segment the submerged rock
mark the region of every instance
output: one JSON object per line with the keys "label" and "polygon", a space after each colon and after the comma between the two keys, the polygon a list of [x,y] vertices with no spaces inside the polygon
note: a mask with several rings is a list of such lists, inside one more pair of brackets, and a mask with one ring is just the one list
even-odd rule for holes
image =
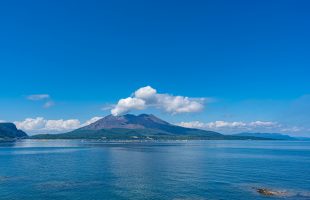
{"label": "submerged rock", "polygon": [[8,180],[9,177],[5,176],[0,176],[0,182]]}
{"label": "submerged rock", "polygon": [[258,193],[265,196],[282,196],[286,195],[286,192],[282,191],[275,191],[270,189],[264,188],[255,188]]}

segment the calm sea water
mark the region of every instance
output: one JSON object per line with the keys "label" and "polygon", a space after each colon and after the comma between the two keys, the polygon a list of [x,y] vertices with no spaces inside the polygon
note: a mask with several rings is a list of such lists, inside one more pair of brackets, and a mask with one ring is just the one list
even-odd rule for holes
{"label": "calm sea water", "polygon": [[[114,143],[70,141],[38,141],[27,140],[14,143],[0,144],[0,200],[101,200],[105,199],[114,200],[132,199],[195,200],[237,200],[284,199],[301,200],[310,199],[310,142],[258,141],[207,141],[173,142]],[[287,192],[283,197],[265,197],[258,195],[253,187],[262,187]]]}

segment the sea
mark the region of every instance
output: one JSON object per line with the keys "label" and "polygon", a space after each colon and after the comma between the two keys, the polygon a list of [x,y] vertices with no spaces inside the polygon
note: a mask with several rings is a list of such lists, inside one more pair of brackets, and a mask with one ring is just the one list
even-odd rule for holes
{"label": "sea", "polygon": [[[213,141],[119,141],[109,142],[105,141],[61,140],[21,140],[14,142],[0,143],[0,200],[129,200],[220,200],[310,200],[310,141],[227,141],[223,140]],[[257,192],[260,187],[277,192],[277,195],[265,196]]]}

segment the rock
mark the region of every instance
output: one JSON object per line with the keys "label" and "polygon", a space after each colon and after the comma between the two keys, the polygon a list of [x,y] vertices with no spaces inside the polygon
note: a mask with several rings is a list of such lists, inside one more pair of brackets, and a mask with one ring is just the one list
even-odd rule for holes
{"label": "rock", "polygon": [[256,188],[256,191],[260,194],[266,196],[281,196],[285,195],[285,192],[281,191],[276,191],[265,188]]}
{"label": "rock", "polygon": [[0,176],[0,182],[6,181],[10,178],[8,176]]}

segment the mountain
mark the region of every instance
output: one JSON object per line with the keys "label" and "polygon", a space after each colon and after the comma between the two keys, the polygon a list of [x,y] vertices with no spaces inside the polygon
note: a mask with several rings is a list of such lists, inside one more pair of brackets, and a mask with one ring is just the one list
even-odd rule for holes
{"label": "mountain", "polygon": [[31,139],[94,139],[117,140],[147,139],[150,140],[166,139],[172,140],[185,139],[192,140],[190,139],[213,140],[233,140],[242,139],[240,140],[251,139],[255,140],[259,139],[264,140],[267,138],[258,138],[250,136],[239,136],[223,135],[217,132],[183,127],[171,124],[151,114],[143,114],[136,116],[137,115],[125,114],[127,115],[117,116],[109,115],[89,125],[67,133],[57,134],[44,134],[32,136]]}
{"label": "mountain", "polygon": [[15,125],[12,123],[0,123],[0,139],[8,139],[23,138],[27,137],[27,135],[26,133],[22,131],[17,129]]}
{"label": "mountain", "polygon": [[158,118],[151,114],[152,115],[142,114],[137,116],[129,114],[121,116],[117,116],[109,115],[89,125],[79,129],[82,130],[92,130],[111,129],[115,128],[124,129],[145,129],[149,128],[154,129],[162,129],[168,127],[176,127]]}
{"label": "mountain", "polygon": [[252,137],[257,137],[269,139],[280,140],[295,140],[298,138],[291,137],[291,136],[278,133],[248,133],[247,132],[243,133],[236,134],[233,136],[240,136],[245,137],[243,136]]}
{"label": "mountain", "polygon": [[126,114],[128,115],[117,116],[109,115],[89,125],[67,133],[59,134],[52,134],[31,136],[35,139],[104,139],[217,139],[232,138],[232,136],[225,136],[221,134],[216,132],[182,127],[171,124],[165,121],[160,119],[153,115],[143,114],[136,116],[137,115]]}
{"label": "mountain", "polygon": [[154,133],[158,135],[194,135],[192,134],[199,135],[203,135],[212,137],[221,136],[221,134],[216,132],[210,131],[206,131],[198,129],[192,129],[174,125],[160,119],[153,115],[142,114],[137,116],[129,114],[121,116],[117,116],[109,115],[101,119],[94,123],[84,127],[80,128],[79,131],[84,131],[82,130],[91,131],[99,131],[104,129],[107,130],[118,130],[122,129],[141,132],[147,133],[148,132],[153,134]]}
{"label": "mountain", "polygon": [[296,137],[297,140],[306,141],[310,141],[310,138],[308,137]]}

